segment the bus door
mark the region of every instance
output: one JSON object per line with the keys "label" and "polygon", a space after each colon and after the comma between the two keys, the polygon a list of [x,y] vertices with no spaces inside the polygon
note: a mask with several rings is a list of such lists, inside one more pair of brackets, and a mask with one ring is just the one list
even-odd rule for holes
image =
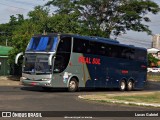
{"label": "bus door", "polygon": [[108,62],[106,69],[106,82],[107,88],[112,88],[117,86],[118,84],[117,79],[118,81],[121,77],[121,69],[123,69],[124,65],[123,63],[118,63],[121,62],[115,59],[116,58],[111,58]]}
{"label": "bus door", "polygon": [[94,83],[95,87],[101,88],[102,86],[103,88],[107,86],[107,83],[104,76],[105,76],[106,72],[104,67],[100,65],[101,66],[95,66],[95,74]]}
{"label": "bus door", "polygon": [[61,36],[59,44],[57,50],[55,58],[54,56],[54,61],[53,65],[54,63],[53,74],[54,72],[53,79],[54,83],[52,83],[56,86],[61,87],[65,87],[66,83],[63,82],[63,75],[65,71],[66,70],[69,63],[71,52],[71,37],[69,37]]}
{"label": "bus door", "polygon": [[94,76],[93,81],[94,79],[93,84],[94,82],[94,87],[101,87],[102,83],[101,85],[102,82],[101,77],[102,76],[104,75],[101,75],[101,72],[98,66],[95,66],[94,69]]}
{"label": "bus door", "polygon": [[109,73],[109,68],[104,68],[105,74],[104,72],[105,76],[105,77],[102,84],[103,84],[104,87],[109,87],[109,83],[111,82],[109,75],[108,71]]}

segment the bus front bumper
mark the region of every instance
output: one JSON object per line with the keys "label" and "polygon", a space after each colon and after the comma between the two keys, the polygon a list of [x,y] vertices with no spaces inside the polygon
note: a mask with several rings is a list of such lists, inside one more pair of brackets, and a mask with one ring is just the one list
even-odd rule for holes
{"label": "bus front bumper", "polygon": [[48,87],[52,87],[51,84],[51,80],[34,80],[28,79],[24,77],[21,77],[20,80],[20,84],[26,86],[37,86]]}

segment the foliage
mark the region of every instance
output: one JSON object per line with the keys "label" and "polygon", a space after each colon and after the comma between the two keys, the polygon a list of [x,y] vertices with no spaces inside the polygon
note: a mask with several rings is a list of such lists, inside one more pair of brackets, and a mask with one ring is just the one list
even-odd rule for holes
{"label": "foliage", "polygon": [[117,36],[121,34],[121,33],[125,33],[128,30],[132,30],[140,32],[146,32],[151,35],[151,31],[148,26],[142,23],[143,22],[150,22],[149,16],[145,16],[149,13],[156,14],[159,10],[159,6],[155,3],[153,1],[147,0],[95,0],[51,0],[45,5],[52,5],[57,7],[58,8],[55,12],[59,14],[72,14],[74,13],[78,15],[76,20],[84,31],[88,31],[88,33],[86,34],[93,35],[102,36],[106,37],[110,37],[111,33],[112,33]]}
{"label": "foliage", "polygon": [[[14,30],[12,32],[12,44],[13,49],[10,52],[9,57],[9,61],[10,63],[14,63],[14,59],[17,53],[18,54],[20,52],[24,52],[27,45],[31,37],[35,34],[42,33],[43,31],[48,29],[47,25],[48,23],[48,17],[49,19],[48,12],[49,12],[47,8],[44,8],[40,6],[38,6],[32,11],[31,11],[28,13],[29,19],[24,20],[23,23],[19,24],[16,23],[14,17],[12,17],[12,22],[9,22],[13,24],[11,25],[16,25]],[[20,20],[19,22],[21,22]]]}
{"label": "foliage", "polygon": [[80,30],[82,29],[80,29],[78,24],[75,19],[76,15],[74,14],[66,15],[68,14],[56,14],[52,16],[49,21],[49,26],[47,27],[49,27],[51,32],[62,33],[73,33],[77,34],[75,33],[80,33]]}
{"label": "foliage", "polygon": [[160,81],[160,74],[158,73],[148,73],[147,76],[147,80],[150,81]]}
{"label": "foliage", "polygon": [[49,27],[48,29],[48,21],[50,17],[49,16],[49,9],[47,8],[45,8],[41,6],[36,6],[34,10],[29,12],[28,14],[29,18],[29,22],[34,24],[36,26],[35,30],[39,33],[43,33],[44,29],[46,31],[48,31]]}
{"label": "foliage", "polygon": [[10,15],[10,21],[8,23],[4,24],[0,24],[0,36],[1,34],[0,41],[1,46],[2,45],[6,45],[6,40],[8,42],[7,45],[12,46],[12,36],[14,29],[15,31],[17,26],[22,24],[24,20],[24,19],[23,15],[19,14],[17,14],[17,16],[12,15],[11,17]]}
{"label": "foliage", "polygon": [[8,35],[10,31],[9,30],[10,27],[9,24],[1,24],[0,27],[0,32],[1,30],[0,35],[1,35],[0,40],[0,45],[6,45],[6,40],[11,38],[8,36]]}
{"label": "foliage", "polygon": [[157,62],[160,61],[156,58],[150,53],[149,55],[148,53],[148,66],[151,67],[152,67],[152,63],[153,64],[156,66],[157,66]]}
{"label": "foliage", "polygon": [[[44,6],[38,6],[33,9],[35,10],[28,12],[28,18],[24,19],[23,15],[17,14],[19,15],[14,15],[10,16],[10,21],[5,24],[0,24],[0,35],[1,33],[0,42],[1,45],[5,45],[5,40],[8,39],[9,45],[13,47],[12,51],[10,53],[9,62],[13,63],[16,54],[23,51],[24,52],[30,38],[35,34],[40,34],[44,32],[44,31],[50,33],[50,32],[65,33],[71,33],[84,35],[110,37],[111,34],[118,35],[124,33],[128,30],[147,32],[148,34],[152,34],[148,27],[144,22],[150,22],[149,16],[146,16],[148,13],[157,14],[159,10],[158,5],[150,0],[51,0]],[[50,10],[47,6],[52,5],[57,8],[53,15],[49,14]]]}

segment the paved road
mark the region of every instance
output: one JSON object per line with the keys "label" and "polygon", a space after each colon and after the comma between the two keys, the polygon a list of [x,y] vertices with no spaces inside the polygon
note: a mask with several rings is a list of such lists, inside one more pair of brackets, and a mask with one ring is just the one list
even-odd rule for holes
{"label": "paved road", "polygon": [[[73,93],[68,92],[64,89],[53,89],[52,91],[48,92],[43,91],[42,89],[38,87],[34,88],[32,87],[8,86],[1,86],[0,89],[0,111],[160,111],[160,109],[159,108],[141,107],[128,106],[124,105],[104,104],[97,104],[99,103],[85,101],[78,99],[78,95],[91,94],[96,94],[101,93],[108,94],[106,93],[118,94],[119,92],[120,91],[112,90],[106,90],[108,91],[100,90],[83,90],[79,92]],[[160,83],[152,82],[150,83],[149,83],[144,91],[159,91],[160,89]],[[111,117],[106,119],[114,120],[122,119],[124,120],[128,118],[115,118]],[[98,120],[105,119],[107,118],[94,118],[92,119]],[[152,118],[140,118],[145,120],[149,120]],[[65,119],[63,118],[55,118],[58,119]],[[140,91],[133,91],[136,92],[142,92]],[[47,119],[49,118],[44,118]]]}

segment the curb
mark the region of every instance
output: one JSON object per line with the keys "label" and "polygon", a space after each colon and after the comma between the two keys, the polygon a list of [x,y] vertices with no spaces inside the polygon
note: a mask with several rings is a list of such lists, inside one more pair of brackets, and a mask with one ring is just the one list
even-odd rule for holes
{"label": "curb", "polygon": [[[156,107],[156,108],[160,107],[160,104],[150,103],[143,103],[131,102],[125,101],[111,100],[105,100],[105,102],[110,103],[115,103],[113,104],[117,103],[115,104],[121,104],[132,105],[141,106],[152,107]],[[90,100],[88,99],[87,99],[84,97],[80,95],[78,97],[79,99]],[[103,100],[97,99],[93,100],[95,99],[93,99],[89,101],[101,101]]]}

